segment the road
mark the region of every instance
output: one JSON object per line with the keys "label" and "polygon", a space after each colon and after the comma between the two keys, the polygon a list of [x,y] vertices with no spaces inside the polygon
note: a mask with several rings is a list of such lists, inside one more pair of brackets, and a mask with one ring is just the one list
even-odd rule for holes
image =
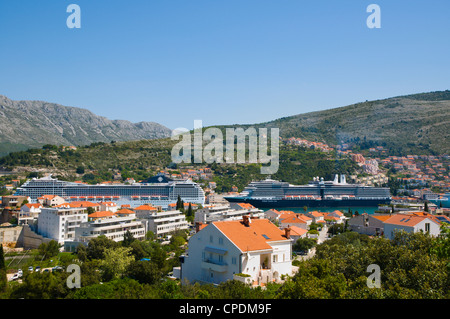
{"label": "road", "polygon": [[[7,274],[7,279],[8,281],[12,281],[14,279],[12,279],[14,275],[14,273],[10,273],[12,274]],[[40,272],[41,273],[45,270],[49,270],[49,272],[52,272],[52,268],[50,267],[48,268],[42,268]],[[20,279],[19,277],[18,282],[22,282],[21,277]],[[28,271],[27,269],[26,271]]]}

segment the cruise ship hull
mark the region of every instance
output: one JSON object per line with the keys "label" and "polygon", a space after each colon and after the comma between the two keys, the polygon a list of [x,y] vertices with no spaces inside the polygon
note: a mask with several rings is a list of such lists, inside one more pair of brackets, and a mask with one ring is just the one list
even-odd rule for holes
{"label": "cruise ship hull", "polygon": [[381,204],[389,204],[391,200],[383,199],[346,199],[336,200],[328,199],[320,200],[300,199],[296,200],[288,199],[260,199],[240,197],[225,197],[226,201],[233,202],[248,203],[258,208],[299,208],[307,206],[308,207],[375,207]]}
{"label": "cruise ship hull", "polygon": [[309,207],[375,207],[381,204],[389,204],[391,200],[389,188],[365,186],[358,184],[348,184],[342,174],[340,180],[337,174],[333,181],[326,181],[322,178],[317,177],[306,185],[292,185],[286,182],[282,182],[270,179],[259,181],[253,181],[239,194],[231,195],[223,197],[230,202],[239,202],[248,203],[258,208]]}

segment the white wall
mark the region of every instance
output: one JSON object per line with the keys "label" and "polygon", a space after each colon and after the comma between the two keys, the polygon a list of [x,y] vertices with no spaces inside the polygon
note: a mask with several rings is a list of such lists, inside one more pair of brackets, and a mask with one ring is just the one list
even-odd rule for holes
{"label": "white wall", "polygon": [[439,225],[433,221],[427,218],[426,218],[414,226],[408,226],[389,224],[385,223],[384,226],[384,236],[389,239],[393,239],[395,235],[395,231],[398,230],[403,230],[407,232],[417,232],[424,231],[422,232],[426,233],[425,226],[428,222],[430,226],[430,232],[429,230],[430,235],[435,236],[439,235],[440,231],[440,225]]}
{"label": "white wall", "polygon": [[[262,262],[266,256],[269,260],[269,268],[278,273],[278,278],[283,274],[291,275],[292,270],[291,255],[291,241],[273,242],[269,242],[272,246],[274,250],[256,251],[248,253],[243,253],[216,228],[214,224],[210,224],[194,235],[190,238],[188,247],[188,255],[182,265],[182,280],[186,279],[190,282],[199,281],[218,283],[228,280],[232,280],[234,274],[243,273],[251,275],[253,281],[258,281]],[[226,271],[220,272],[214,270],[214,264],[209,269],[207,264],[202,264],[203,254],[206,246],[222,249],[227,251],[223,256],[223,263],[227,265],[222,267]],[[219,254],[205,252],[205,257],[214,260],[219,261]],[[277,256],[275,263],[273,258],[274,254]],[[219,239],[222,238],[222,243]]]}
{"label": "white wall", "polygon": [[[197,281],[202,281],[215,283],[219,283],[233,278],[233,274],[241,272],[240,266],[240,250],[233,244],[212,224],[210,224],[194,235],[190,238],[188,248],[188,255],[181,267],[182,269],[182,280],[185,279],[190,282]],[[225,272],[219,272],[202,267],[203,252],[205,251],[206,246],[214,247],[226,250],[228,251],[223,256],[223,263],[227,265]],[[209,252],[205,252],[205,257],[208,258],[212,257],[212,260],[219,260],[219,254],[212,253],[210,257]],[[218,242],[221,237],[223,239],[222,243]]]}

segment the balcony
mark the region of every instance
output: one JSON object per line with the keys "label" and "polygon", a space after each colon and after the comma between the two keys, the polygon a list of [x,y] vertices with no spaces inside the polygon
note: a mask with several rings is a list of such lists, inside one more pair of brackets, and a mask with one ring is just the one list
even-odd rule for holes
{"label": "balcony", "polygon": [[227,270],[227,266],[229,266],[225,263],[210,259],[203,259],[201,263],[201,267],[205,269],[209,269],[213,271],[220,272],[226,272]]}

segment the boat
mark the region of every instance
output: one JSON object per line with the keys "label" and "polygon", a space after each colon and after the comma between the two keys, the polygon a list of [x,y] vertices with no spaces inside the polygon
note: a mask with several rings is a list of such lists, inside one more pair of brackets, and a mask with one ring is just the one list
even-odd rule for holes
{"label": "boat", "polygon": [[446,208],[450,208],[450,193],[447,193],[443,195],[437,195],[433,198],[428,198],[429,201],[437,205],[437,207],[443,206],[441,207]]}
{"label": "boat", "polygon": [[278,181],[268,178],[264,180],[251,182],[242,192],[236,195],[223,196],[228,202],[239,202],[248,203],[258,208],[262,208],[315,207],[375,207],[381,204],[389,204],[392,199],[389,188],[366,186],[359,184],[355,184],[347,183],[345,176],[336,174],[333,181],[324,181],[324,178],[315,177],[306,185],[293,185],[287,182]]}
{"label": "boat", "polygon": [[38,197],[45,195],[57,195],[64,198],[69,202],[75,199],[81,201],[95,201],[113,200],[119,205],[128,204],[132,207],[148,204],[167,208],[169,204],[176,203],[179,196],[184,202],[196,204],[204,205],[205,199],[205,195],[203,189],[196,183],[189,179],[183,180],[173,180],[162,174],[158,174],[141,182],[132,184],[108,183],[91,185],[82,183],[63,181],[51,177],[51,175],[41,178],[34,178],[27,181],[20,187],[16,191],[15,195],[26,196],[30,197],[32,201],[36,201]]}

